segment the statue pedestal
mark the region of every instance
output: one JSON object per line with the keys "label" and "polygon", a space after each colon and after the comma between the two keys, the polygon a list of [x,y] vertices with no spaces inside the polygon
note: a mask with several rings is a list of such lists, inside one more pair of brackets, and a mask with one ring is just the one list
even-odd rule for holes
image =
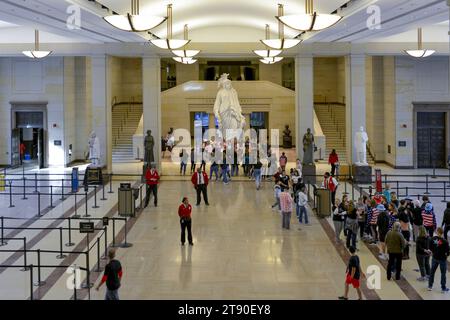
{"label": "statue pedestal", "polygon": [[352,169],[352,171],[353,181],[358,184],[371,184],[372,182],[372,167],[368,165],[357,165],[353,164]]}
{"label": "statue pedestal", "polygon": [[304,182],[307,186],[308,183],[312,184],[316,184],[316,166],[313,164],[304,164],[303,163],[302,168],[303,184]]}
{"label": "statue pedestal", "polygon": [[284,136],[283,139],[283,148],[289,149],[292,148],[292,137],[290,136]]}

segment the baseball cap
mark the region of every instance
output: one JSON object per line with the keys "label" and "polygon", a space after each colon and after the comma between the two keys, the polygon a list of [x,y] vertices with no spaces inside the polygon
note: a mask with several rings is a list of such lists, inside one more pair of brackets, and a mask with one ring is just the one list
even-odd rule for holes
{"label": "baseball cap", "polygon": [[377,205],[376,209],[379,211],[385,211],[386,209],[384,205],[380,204],[378,205]]}
{"label": "baseball cap", "polygon": [[431,203],[427,203],[425,206],[425,211],[430,211],[434,208],[433,207]]}

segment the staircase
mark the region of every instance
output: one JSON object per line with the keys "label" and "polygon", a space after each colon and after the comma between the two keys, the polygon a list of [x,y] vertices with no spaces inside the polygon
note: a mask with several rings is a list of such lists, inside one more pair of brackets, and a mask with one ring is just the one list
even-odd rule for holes
{"label": "staircase", "polygon": [[317,104],[319,105],[315,105],[315,111],[324,134],[326,138],[326,149],[324,159],[327,163],[328,159],[328,155],[331,153],[332,149],[336,149],[339,159],[340,164],[343,165],[348,163],[346,157],[346,147],[345,136],[346,132],[345,115],[345,106],[339,105]]}
{"label": "staircase", "polygon": [[132,138],[135,133],[142,115],[142,104],[136,103],[121,103],[113,106],[112,117],[112,135],[113,139],[112,158],[113,163],[126,162],[138,162],[139,160],[134,159],[133,152],[133,143]]}

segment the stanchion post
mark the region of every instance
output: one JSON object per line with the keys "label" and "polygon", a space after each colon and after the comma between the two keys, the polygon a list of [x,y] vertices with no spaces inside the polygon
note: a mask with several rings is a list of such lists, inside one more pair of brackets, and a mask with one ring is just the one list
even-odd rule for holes
{"label": "stanchion post", "polygon": [[142,190],[143,188],[143,184],[141,184],[140,187],[140,210],[144,209],[143,208],[142,194],[143,194]]}
{"label": "stanchion post", "polygon": [[97,186],[94,186],[94,205],[91,207],[95,209],[98,208],[100,207],[97,204]]}
{"label": "stanchion post", "polygon": [[354,183],[352,183],[352,201],[354,201]]}
{"label": "stanchion post", "polygon": [[39,249],[37,249],[37,264],[38,280],[35,284],[35,286],[40,286],[45,285],[46,282],[45,281],[41,281],[41,250]]}
{"label": "stanchion post", "polygon": [[124,229],[125,227],[124,242],[119,246],[122,248],[127,248],[132,247],[132,244],[127,242],[127,218],[125,218],[125,224]]}
{"label": "stanchion post", "polygon": [[102,256],[102,260],[106,260],[107,258],[108,241],[107,240],[107,226],[104,226],[104,233],[105,237],[104,248],[104,255]]}
{"label": "stanchion post", "polygon": [[23,177],[23,195],[22,200],[27,200],[28,198],[26,196],[26,179],[27,178]]}
{"label": "stanchion post", "polygon": [[358,198],[362,197],[361,198],[364,196],[363,195],[363,187],[360,186],[359,189],[359,197]]}
{"label": "stanchion post", "polygon": [[108,199],[105,197],[105,187],[103,183],[102,188],[102,198],[99,200],[104,201]]}
{"label": "stanchion post", "polygon": [[397,197],[399,197],[399,182],[397,179],[396,183]]}
{"label": "stanchion post", "polygon": [[15,205],[13,205],[12,200],[12,180],[9,180],[9,197],[10,201],[9,208],[15,207]]}
{"label": "stanchion post", "polygon": [[59,228],[60,234],[60,254],[55,258],[59,259],[63,259],[66,258],[66,255],[63,254],[63,228],[61,227]]}
{"label": "stanchion post", "polygon": [[64,193],[64,179],[62,179],[61,182],[62,194],[61,192],[62,196],[60,200],[64,201],[65,200]]}
{"label": "stanchion post", "polygon": [[98,237],[97,240],[97,265],[96,272],[101,272],[102,270],[100,266],[100,237]]}
{"label": "stanchion post", "polygon": [[73,218],[69,217],[68,218],[68,243],[64,244],[68,247],[74,246],[76,244],[72,242],[71,233],[71,219]]}
{"label": "stanchion post", "polygon": [[37,193],[38,192],[37,185],[37,173],[35,173],[34,178],[35,182],[34,180],[35,184],[35,188],[34,193]]}
{"label": "stanchion post", "polygon": [[20,270],[22,271],[26,271],[28,270],[27,263],[27,254],[26,241],[26,237],[23,238],[24,244],[23,248],[24,260],[24,268]]}
{"label": "stanchion post", "polygon": [[80,218],[80,215],[78,215],[77,210],[78,210],[77,205],[77,193],[75,193],[74,196],[74,202],[75,200],[74,208],[74,212],[75,214],[71,217],[76,218]]}
{"label": "stanchion post", "polygon": [[409,188],[410,187],[406,186],[406,196],[409,196]]}
{"label": "stanchion post", "polygon": [[86,261],[86,273],[87,271],[86,281],[87,282],[82,285],[82,288],[91,290],[90,289],[93,285],[90,281],[90,270],[89,251],[89,233],[86,234],[86,235],[88,246],[87,244]]}
{"label": "stanchion post", "polygon": [[444,180],[443,185],[444,197],[445,198],[441,201],[445,203],[446,201],[447,203],[446,194],[446,183]]}
{"label": "stanchion post", "polygon": [[8,245],[7,244],[8,242],[4,240],[4,218],[5,217],[1,216],[1,235],[0,246]]}
{"label": "stanchion post", "polygon": [[112,173],[109,174],[110,189],[108,193],[114,193],[112,189]]}
{"label": "stanchion post", "polygon": [[37,217],[41,217],[41,197],[40,192],[37,192],[38,208],[38,212]]}
{"label": "stanchion post", "polygon": [[112,245],[110,246],[114,247],[118,247],[118,245],[116,245],[115,240],[116,235],[115,234],[115,218],[112,218],[112,230],[113,228],[112,235]]}
{"label": "stanchion post", "polygon": [[74,263],[73,267],[74,285],[73,283],[74,291],[74,300],[77,300],[77,280],[76,276],[77,272],[77,268],[75,264]]}
{"label": "stanchion post", "polygon": [[[33,276],[33,270],[34,266],[32,263],[29,268],[30,272],[30,300],[34,300],[34,294],[33,285],[34,281]],[[28,270],[27,268],[24,269]]]}
{"label": "stanchion post", "polygon": [[344,191],[343,195],[348,195],[347,188],[347,183],[345,179],[344,182]]}
{"label": "stanchion post", "polygon": [[88,213],[88,194],[89,193],[85,192],[85,213],[84,217],[90,217],[90,215]]}
{"label": "stanchion post", "polygon": [[431,194],[427,191],[429,190],[428,185],[428,176],[430,175],[426,174],[426,192],[423,194],[427,195]]}

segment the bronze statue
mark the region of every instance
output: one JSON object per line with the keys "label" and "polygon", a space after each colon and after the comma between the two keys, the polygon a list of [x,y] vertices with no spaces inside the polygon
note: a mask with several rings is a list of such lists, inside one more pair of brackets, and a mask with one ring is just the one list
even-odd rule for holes
{"label": "bronze statue", "polygon": [[147,132],[147,136],[145,137],[144,144],[145,153],[144,156],[144,162],[148,164],[150,164],[154,162],[154,155],[153,151],[154,145],[154,139],[152,135],[151,134],[151,130],[148,130]]}
{"label": "bronze statue", "polygon": [[304,134],[303,139],[303,152],[304,150],[303,164],[313,164],[314,141],[314,137],[312,133],[310,128],[308,128],[306,133]]}

